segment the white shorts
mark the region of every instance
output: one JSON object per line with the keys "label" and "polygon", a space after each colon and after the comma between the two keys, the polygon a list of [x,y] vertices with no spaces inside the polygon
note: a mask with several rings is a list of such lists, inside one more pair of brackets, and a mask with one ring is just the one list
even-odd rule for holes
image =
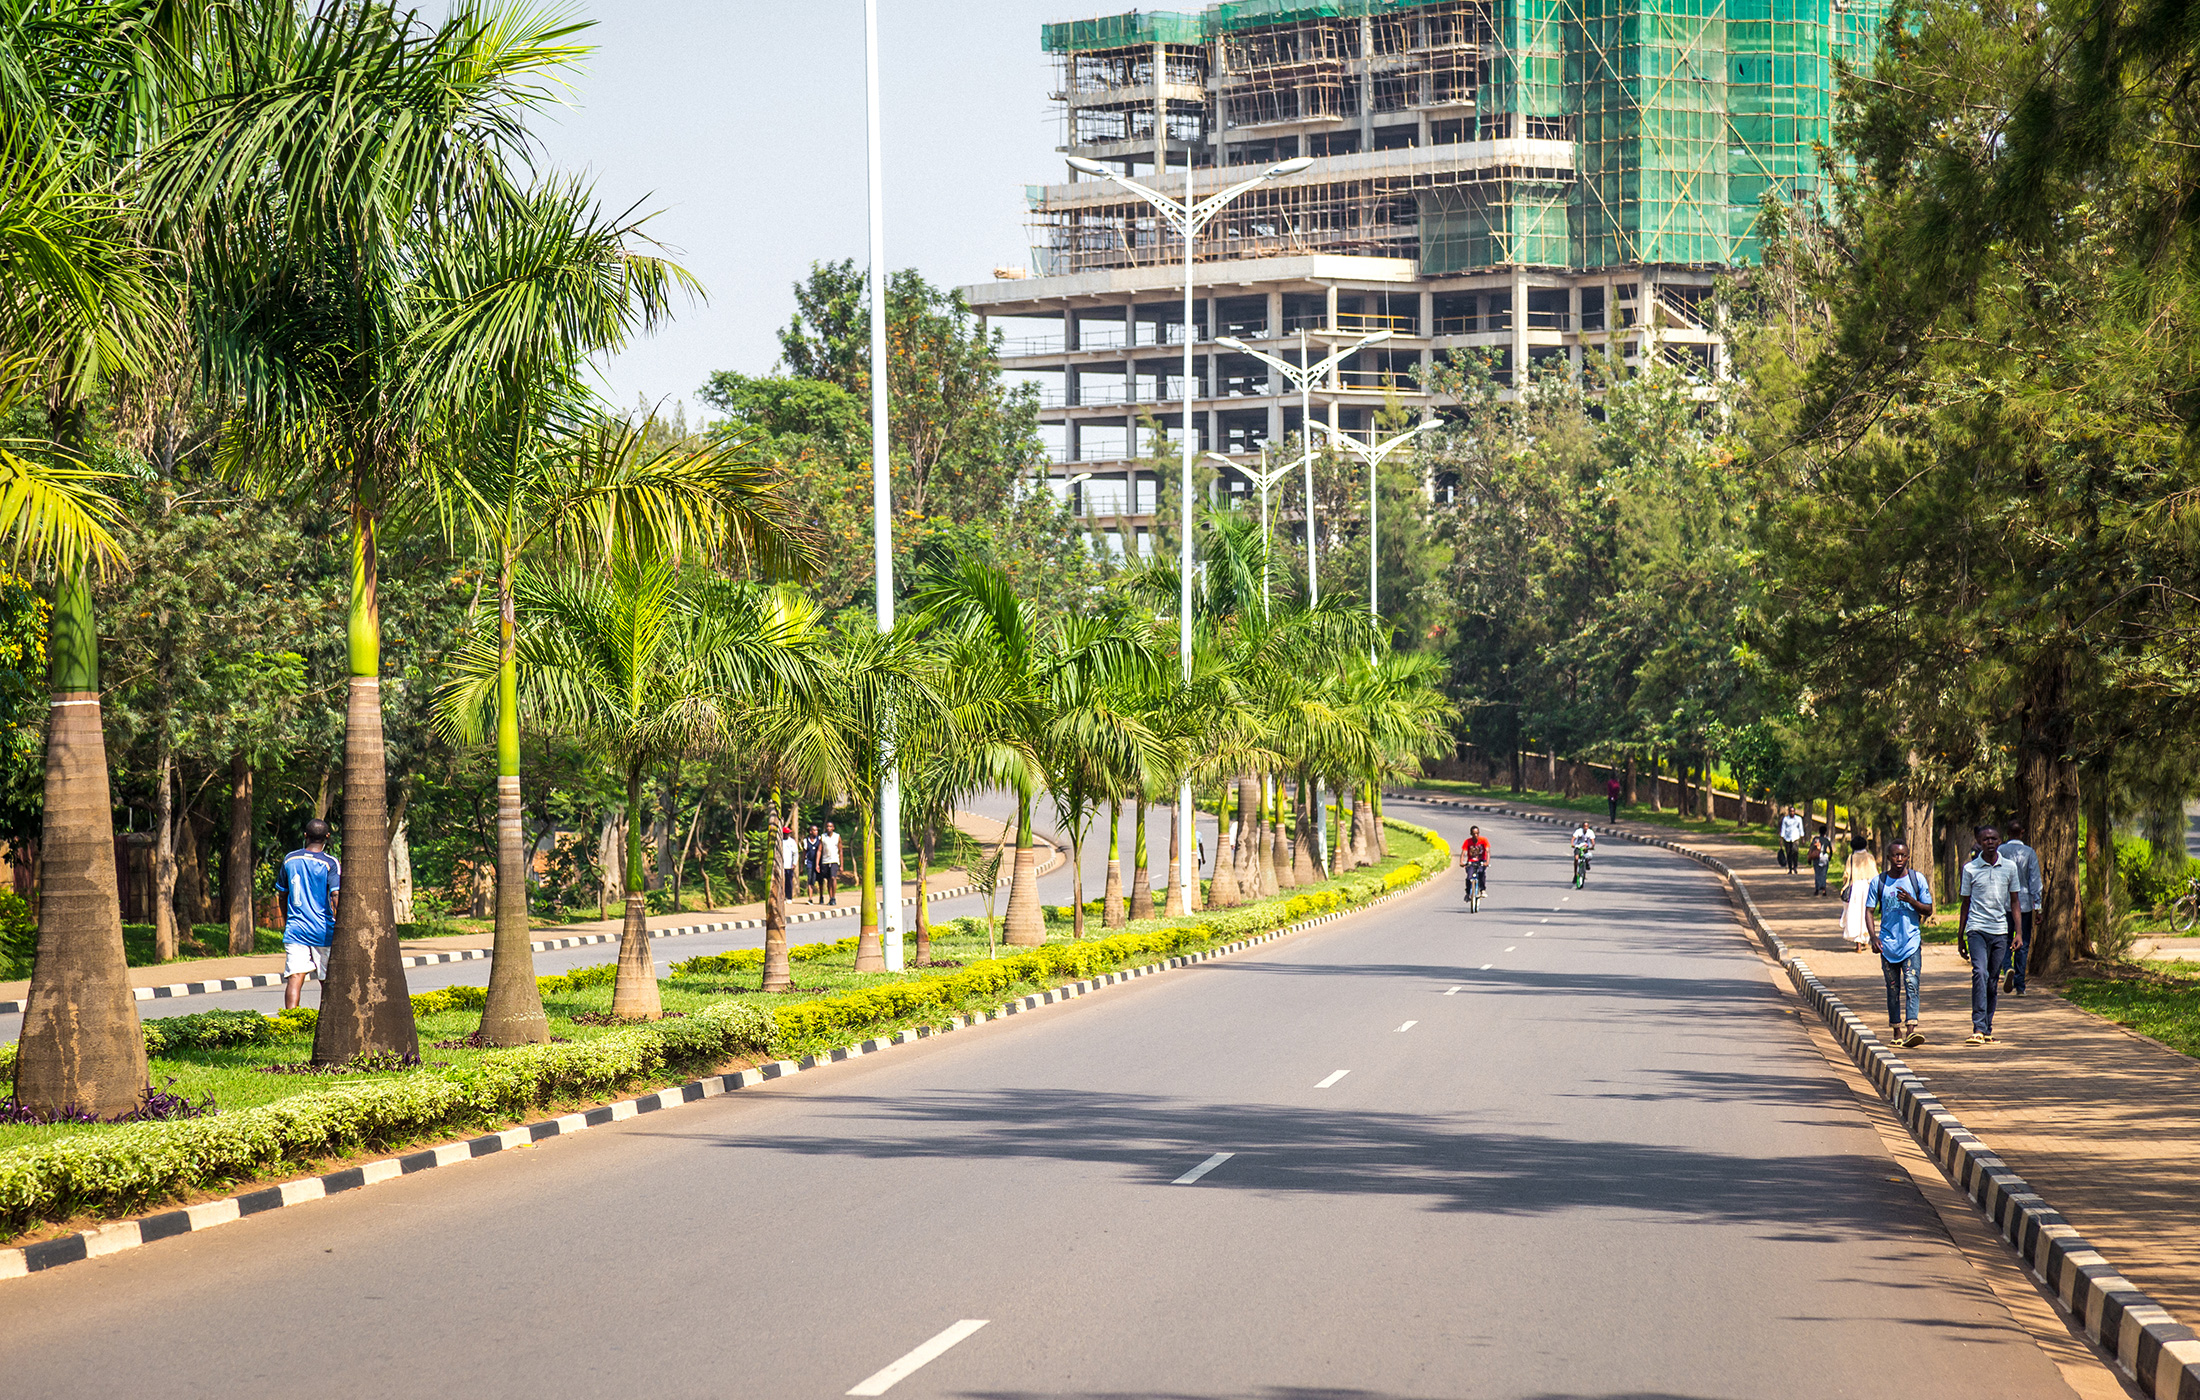
{"label": "white shorts", "polygon": [[315,946],[293,941],[285,941],[285,978],[310,972],[316,980],[326,981],[330,950],[328,946]]}

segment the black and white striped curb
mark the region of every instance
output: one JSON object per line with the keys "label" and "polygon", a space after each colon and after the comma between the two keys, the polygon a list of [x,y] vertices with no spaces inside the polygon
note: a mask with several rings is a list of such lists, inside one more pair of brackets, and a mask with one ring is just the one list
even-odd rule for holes
{"label": "black and white striped curb", "polygon": [[[255,974],[241,977],[133,988],[134,1000],[143,1001],[282,985],[283,974]],[[764,927],[762,918],[693,924],[648,930],[652,940]],[[406,968],[490,959],[491,949],[473,948],[403,956],[400,964]],[[617,942],[622,934],[600,933],[534,941],[529,946],[534,953]],[[861,911],[857,904],[788,914],[789,924],[854,916]],[[929,892],[926,902],[936,902],[977,892],[973,885]],[[21,1013],[27,1004],[25,999],[0,1002],[0,1015]],[[903,899],[904,906],[914,906],[914,897]]]}
{"label": "black and white striped curb", "polygon": [[0,1280],[25,1276],[67,1264],[100,1257],[430,1169],[460,1163],[645,1114],[711,1098],[812,1069],[1076,999],[1102,989],[1223,957],[1368,911],[1418,889],[1437,873],[1429,870],[1423,878],[1352,907],[1331,911],[1224,945],[1070,983],[935,1026],[921,1026],[793,1061],[781,1060],[725,1075],[710,1076],[613,1104],[178,1209],[0,1251]]}
{"label": "black and white striped curb", "polygon": [[[2200,1337],[2125,1278],[2058,1213],[1931,1093],[1923,1080],[1896,1055],[1772,931],[1743,884],[1723,861],[1668,840],[1609,827],[1591,828],[1623,839],[1658,846],[1697,861],[1723,876],[1741,904],[1754,932],[1787,972],[1799,995],[1820,1014],[1842,1045],[1952,1182],[1969,1196],[2074,1321],[2154,1400],[2200,1400]],[[1543,814],[1414,793],[1398,793],[1401,798],[1550,822],[1561,821]]]}

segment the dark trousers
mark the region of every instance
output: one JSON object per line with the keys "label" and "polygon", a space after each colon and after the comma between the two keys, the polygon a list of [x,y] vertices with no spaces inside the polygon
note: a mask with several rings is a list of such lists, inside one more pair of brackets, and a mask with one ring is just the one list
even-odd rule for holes
{"label": "dark trousers", "polygon": [[2036,911],[2019,911],[2019,932],[2010,950],[2007,977],[2007,991],[2021,992],[2027,989],[2027,964]]}
{"label": "dark trousers", "polygon": [[1620,800],[1618,797],[1608,796],[1608,821],[1616,822],[1617,812]]}
{"label": "dark trousers", "polygon": [[1814,895],[1825,895],[1828,891],[1828,863],[1814,861]]}
{"label": "dark trousers", "polygon": [[1797,842],[1783,839],[1781,843],[1781,860],[1782,868],[1789,873],[1796,873],[1800,868]]}
{"label": "dark trousers", "polygon": [[1993,1018],[1997,1004],[2000,977],[2008,962],[2011,940],[2007,933],[1988,933],[1968,929],[1965,934],[1972,972],[1972,1015],[1974,1032],[1991,1035]]}
{"label": "dark trousers", "polygon": [[783,871],[783,882],[784,898],[792,900],[794,892],[794,880],[795,872],[791,867]]}

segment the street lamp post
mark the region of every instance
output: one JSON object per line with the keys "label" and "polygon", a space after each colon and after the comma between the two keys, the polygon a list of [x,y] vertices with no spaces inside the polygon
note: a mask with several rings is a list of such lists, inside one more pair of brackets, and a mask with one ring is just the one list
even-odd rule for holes
{"label": "street lamp post", "polygon": [[1269,491],[1291,471],[1291,463],[1269,469],[1265,464],[1267,446],[1262,444],[1263,466],[1259,468],[1241,466],[1227,456],[1212,452],[1205,454],[1208,459],[1244,473],[1252,478],[1258,488],[1260,499],[1260,528],[1263,547],[1262,564],[1262,612],[1265,619],[1269,611]]}
{"label": "street lamp post", "polygon": [[[1305,510],[1307,583],[1309,608],[1319,603],[1318,553],[1313,466],[1311,392],[1313,385],[1340,363],[1365,347],[1390,339],[1394,333],[1387,329],[1368,334],[1314,364],[1308,364],[1309,342],[1306,327],[1300,327],[1300,355],[1298,365],[1255,348],[1234,337],[1218,338],[1217,345],[1254,357],[1286,377],[1299,392],[1302,402],[1301,440]],[[1315,794],[1317,851],[1323,870],[1328,869],[1327,805],[1317,778]]]}
{"label": "street lamp post", "polygon": [[[865,19],[869,228],[870,368],[875,597],[878,629],[888,635],[894,627],[894,599],[888,411],[887,319],[882,176],[877,0],[865,0]],[[890,716],[879,792],[878,899],[884,971],[903,971],[905,957],[901,932],[901,845],[898,766],[892,747]],[[866,970],[859,953],[857,971]]]}
{"label": "street lamp post", "polygon": [[1319,603],[1314,506],[1311,387],[1340,363],[1365,347],[1390,339],[1394,333],[1387,329],[1364,336],[1313,365],[1306,363],[1309,350],[1306,328],[1300,327],[1301,353],[1298,365],[1252,347],[1232,336],[1217,339],[1218,346],[1254,357],[1286,377],[1298,391],[1302,400],[1302,457],[1305,504],[1309,607]]}
{"label": "street lamp post", "polygon": [[[1315,163],[1309,156],[1283,161],[1204,200],[1193,201],[1195,166],[1190,152],[1186,153],[1184,198],[1179,202],[1088,157],[1071,156],[1066,159],[1073,169],[1110,180],[1145,199],[1181,237],[1184,250],[1182,463],[1180,493],[1180,602],[1179,635],[1181,679],[1189,683],[1192,665],[1193,465],[1196,449],[1194,428],[1194,342],[1194,247],[1199,230],[1233,200],[1266,180],[1303,171]],[[1179,788],[1177,817],[1179,870],[1186,882],[1188,908],[1197,905],[1198,871],[1193,855],[1197,848],[1189,778]]]}
{"label": "street lamp post", "polygon": [[[1432,420],[1420,424],[1377,445],[1370,446],[1325,423],[1317,424],[1339,445],[1349,450],[1367,465],[1370,483],[1368,521],[1371,618],[1379,623],[1377,533],[1376,511],[1380,464],[1390,453],[1423,432],[1441,426],[1440,421]],[[1371,645],[1371,663],[1375,657]]]}

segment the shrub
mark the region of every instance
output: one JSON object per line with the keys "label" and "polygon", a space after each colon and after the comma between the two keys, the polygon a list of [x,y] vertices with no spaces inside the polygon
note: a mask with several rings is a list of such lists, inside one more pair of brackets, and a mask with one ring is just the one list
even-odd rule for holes
{"label": "shrub", "polygon": [[478,1010],[486,1006],[486,986],[466,985],[461,984],[415,995],[410,998],[416,1018],[453,1010]]}
{"label": "shrub", "polygon": [[565,973],[538,978],[538,988],[542,996],[559,995],[589,987],[615,984],[618,966],[616,961],[574,969]]}
{"label": "shrub", "polygon": [[11,889],[0,889],[0,981],[30,977],[36,952],[37,922],[29,903]]}
{"label": "shrub", "polygon": [[503,1122],[547,1103],[607,1097],[635,1082],[663,1078],[668,1071],[711,1066],[735,1055],[766,1052],[771,1038],[770,1020],[754,1009],[726,1002],[674,1020],[627,1028],[585,1042],[520,1047],[491,1052],[462,1067],[296,1095],[268,1105],[199,1119],[127,1125],[0,1155],[0,1235],[14,1235],[42,1221],[137,1210],[184,1192],[221,1186],[291,1168],[328,1156],[386,1149],[427,1135]]}
{"label": "shrub", "polygon": [[2186,878],[2200,877],[2200,862],[2189,858],[2168,862],[2173,868],[2165,871],[2151,843],[2142,837],[2117,840],[2115,847],[2117,873],[2130,907],[2150,910],[2160,908],[2184,892]]}

